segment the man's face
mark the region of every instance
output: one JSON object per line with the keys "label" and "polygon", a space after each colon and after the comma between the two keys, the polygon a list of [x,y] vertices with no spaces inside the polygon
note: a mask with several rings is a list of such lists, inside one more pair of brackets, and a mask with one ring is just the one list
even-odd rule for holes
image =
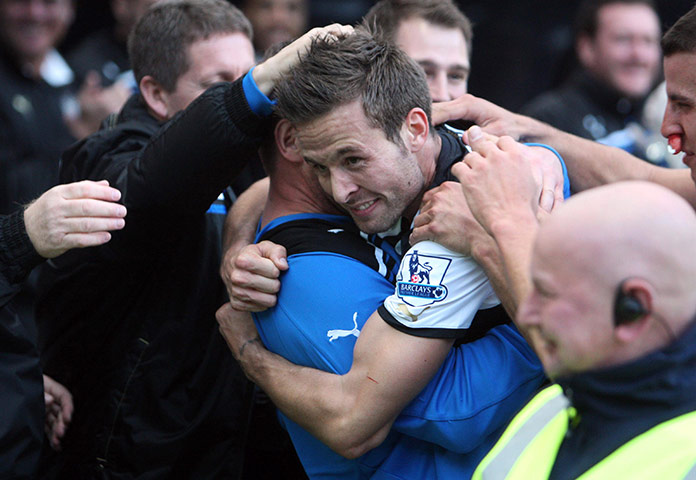
{"label": "man's face", "polygon": [[696,53],[677,53],[664,58],[664,67],[668,100],[661,128],[662,136],[669,137],[674,134],[680,139],[681,151],[685,153],[683,161],[691,170],[692,179],[696,182]]}
{"label": "man's face", "polygon": [[48,52],[58,44],[65,34],[73,19],[73,6],[71,0],[0,0],[0,35],[11,50],[21,62],[40,62]]}
{"label": "man's face", "polygon": [[322,189],[347,211],[361,230],[368,233],[376,233],[388,230],[406,213],[419,203],[421,194],[426,186],[426,179],[414,154],[388,140],[383,130],[370,126],[359,101],[357,100],[333,110],[328,114],[305,125],[298,126],[298,142],[302,155],[317,175]]}
{"label": "man's face", "polygon": [[254,40],[258,49],[262,53],[271,46],[279,42],[292,40],[304,33],[307,26],[307,0],[248,0],[243,10],[245,14],[252,24],[254,32]]}
{"label": "man's face", "polygon": [[415,17],[401,22],[396,33],[396,44],[408,55],[421,65],[425,71],[432,99],[436,102],[447,101],[457,98],[467,93],[467,86],[470,67],[467,45],[462,32],[455,28],[446,28],[432,24],[421,18]]}
{"label": "man's face", "polygon": [[526,329],[548,376],[552,379],[608,365],[608,357],[614,352],[611,296],[600,289],[580,263],[582,252],[564,247],[568,241],[559,233],[546,235],[540,233],[534,249],[531,267],[533,290],[520,306],[517,320],[519,325]]}
{"label": "man's face", "polygon": [[226,81],[234,81],[248,71],[254,65],[254,54],[252,45],[248,37],[241,33],[231,33],[212,36],[204,40],[197,41],[189,46],[188,51],[189,69],[179,77],[174,91],[165,94],[167,107],[167,120],[179,111],[184,109],[196,98],[208,88],[217,82]]}
{"label": "man's face", "polygon": [[598,28],[594,39],[586,39],[584,55],[580,53],[585,67],[607,84],[628,97],[639,98],[647,95],[657,76],[661,53],[659,44],[660,36],[659,20],[655,12],[647,5],[610,4],[601,8],[598,13]]}

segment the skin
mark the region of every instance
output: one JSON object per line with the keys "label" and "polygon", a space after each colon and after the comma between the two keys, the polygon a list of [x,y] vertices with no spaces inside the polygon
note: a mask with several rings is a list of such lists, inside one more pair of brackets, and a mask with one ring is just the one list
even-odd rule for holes
{"label": "skin", "polygon": [[661,54],[659,43],[660,37],[659,19],[654,11],[646,5],[617,4],[604,5],[598,12],[598,27],[594,38],[584,36],[579,38],[577,44],[578,55],[583,66],[595,76],[624,95],[635,98],[643,97],[651,90],[658,73]]}
{"label": "skin", "polygon": [[252,24],[254,32],[254,42],[258,52],[262,53],[271,46],[279,42],[292,40],[300,36],[306,30],[308,19],[307,0],[247,0],[244,5],[243,11]]}
{"label": "skin", "polygon": [[74,8],[71,0],[0,0],[0,35],[3,41],[15,55],[22,65],[27,65],[34,76],[38,76],[41,64],[47,53],[58,44],[64,36],[73,20]]}
{"label": "skin", "polygon": [[323,117],[298,127],[298,143],[305,160],[314,170],[324,191],[333,198],[336,203],[347,211],[361,230],[370,233],[386,231],[396,223],[402,215],[413,216],[417,210],[423,192],[434,176],[435,166],[435,156],[440,147],[440,138],[430,136],[428,122],[421,109],[413,109],[413,119],[407,119],[402,129],[403,148],[388,140],[382,130],[369,125],[360,103],[358,99],[346,105],[338,107]]}
{"label": "skin", "polygon": [[108,242],[111,238],[109,231],[122,229],[125,225],[126,207],[117,203],[121,196],[119,191],[109,186],[107,181],[94,182],[90,180],[52,187],[28,206],[24,213],[25,227],[30,240],[38,253],[45,258],[53,258],[72,248],[95,246]]}
{"label": "skin", "polygon": [[446,28],[432,24],[421,18],[415,17],[401,22],[396,32],[395,41],[404,51],[408,55],[419,63],[425,72],[433,102],[448,101],[467,93],[468,79],[470,68],[469,55],[466,41],[462,32],[455,28]]}
{"label": "skin", "polygon": [[678,135],[681,139],[681,149],[685,154],[683,161],[690,168],[692,180],[696,181],[696,129],[696,72],[696,53],[678,53],[665,58],[664,65],[667,89],[668,101],[661,129],[662,136]]}
{"label": "skin", "polygon": [[[692,254],[696,237],[696,216],[693,210],[683,199],[662,187],[643,182],[622,182],[585,192],[574,197],[542,224],[534,243],[531,267],[533,289],[520,308],[517,323],[534,338],[534,345],[549,376],[554,378],[628,362],[667,345],[691,323],[696,296],[690,287],[696,279],[696,260]],[[614,325],[613,310],[615,291],[622,281],[625,293],[637,299],[647,313],[632,322]]]}
{"label": "skin", "polygon": [[[253,48],[249,39],[243,33],[237,33],[217,35],[193,43],[188,48],[189,69],[178,78],[174,91],[169,92],[161,88],[155,93],[156,104],[153,108],[156,115],[163,119],[168,119],[181,110],[185,108],[197,97],[213,84],[223,81],[234,81],[248,71],[254,64]],[[143,82],[148,78],[144,77]]]}

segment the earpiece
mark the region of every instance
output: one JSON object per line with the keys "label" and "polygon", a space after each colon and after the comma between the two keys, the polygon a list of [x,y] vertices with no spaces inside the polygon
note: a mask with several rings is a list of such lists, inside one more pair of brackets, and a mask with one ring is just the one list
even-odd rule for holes
{"label": "earpiece", "polygon": [[618,326],[632,322],[649,313],[637,298],[629,294],[624,291],[624,285],[625,281],[622,281],[617,288],[614,307],[614,322],[615,326]]}

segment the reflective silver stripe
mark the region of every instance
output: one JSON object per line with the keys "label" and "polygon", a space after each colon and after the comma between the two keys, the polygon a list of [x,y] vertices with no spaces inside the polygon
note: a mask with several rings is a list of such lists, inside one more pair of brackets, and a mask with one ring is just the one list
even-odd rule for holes
{"label": "reflective silver stripe", "polygon": [[683,478],[683,480],[696,480],[696,464],[695,462],[691,469]]}
{"label": "reflective silver stripe", "polygon": [[513,436],[483,471],[481,476],[482,480],[497,480],[504,479],[509,473],[514,465],[524,450],[531,442],[555,416],[566,409],[569,405],[569,401],[560,391],[557,396],[548,401],[534,413],[530,417]]}

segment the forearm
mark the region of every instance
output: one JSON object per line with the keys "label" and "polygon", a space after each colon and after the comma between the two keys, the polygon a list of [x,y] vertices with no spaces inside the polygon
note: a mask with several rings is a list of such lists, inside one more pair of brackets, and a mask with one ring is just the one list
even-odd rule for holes
{"label": "forearm", "polygon": [[263,120],[251,111],[246,101],[240,79],[230,84],[221,84],[210,88],[191,103],[188,108],[176,116],[154,135],[149,143],[136,160],[128,164],[128,187],[123,194],[127,207],[131,207],[130,203],[152,207],[152,203],[161,202],[170,212],[175,205],[177,214],[203,212],[237,175],[249,161],[257,161],[257,149],[260,143],[263,126]]}
{"label": "forearm", "polygon": [[[356,441],[350,438],[348,426],[347,413],[352,410],[355,403],[355,396],[343,388],[343,377],[335,374],[312,368],[296,365],[264,348],[259,340],[246,344],[240,363],[248,378],[259,386],[271,399],[280,411],[336,452],[350,458],[356,457],[363,453],[349,446]],[[373,444],[366,445],[364,452],[381,443],[380,439]],[[365,439],[358,439],[357,445],[365,445]]]}
{"label": "forearm", "polygon": [[509,280],[504,267],[502,254],[497,244],[493,243],[484,247],[472,246],[472,256],[481,266],[485,271],[488,278],[498,298],[508,314],[510,318],[514,318],[521,299],[517,297],[514,293],[519,290],[524,291],[525,286],[518,286],[515,288],[509,284]]}
{"label": "forearm", "polygon": [[[513,313],[531,290],[531,280],[529,276],[532,250],[538,227],[538,222],[532,211],[530,210],[493,223],[491,229],[500,253],[500,260],[493,269],[497,282],[503,281],[507,291],[506,298],[507,303],[515,305]],[[499,267],[504,273],[504,281],[500,277],[500,273],[494,270]]]}
{"label": "forearm", "polygon": [[659,168],[639,159],[620,149],[608,146],[561,131],[548,125],[524,116],[527,120],[524,125],[528,129],[526,137],[534,139],[552,146],[560,153],[565,160],[573,191],[576,192],[606,184],[624,180],[648,180],[654,170]]}

